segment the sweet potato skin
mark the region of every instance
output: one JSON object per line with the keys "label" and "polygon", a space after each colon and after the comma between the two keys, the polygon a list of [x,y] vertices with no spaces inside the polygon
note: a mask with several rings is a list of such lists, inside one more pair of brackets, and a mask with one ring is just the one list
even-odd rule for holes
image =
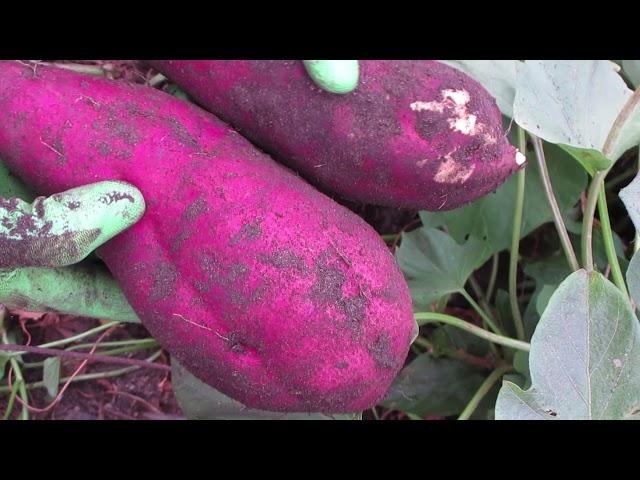
{"label": "sweet potato skin", "polygon": [[47,195],[98,180],[124,180],[138,187],[146,198],[147,210],[141,221],[98,250],[148,330],[163,346],[197,377],[250,407],[273,411],[355,412],[368,408],[381,399],[406,358],[415,329],[408,288],[393,258],[377,234],[367,224],[258,150],[238,133],[202,109],[154,89],[98,79],[66,71],[0,61],[0,158],[39,194]]}
{"label": "sweet potato skin", "polygon": [[437,61],[360,61],[360,84],[355,91],[346,95],[337,95],[320,90],[307,75],[301,61],[279,61],[159,60],[148,62],[174,81],[204,107],[235,127],[240,132],[274,157],[299,172],[312,183],[349,199],[378,205],[435,211],[457,208],[494,190],[519,168],[514,147],[509,144],[502,130],[502,118],[495,101],[481,85],[465,74]]}

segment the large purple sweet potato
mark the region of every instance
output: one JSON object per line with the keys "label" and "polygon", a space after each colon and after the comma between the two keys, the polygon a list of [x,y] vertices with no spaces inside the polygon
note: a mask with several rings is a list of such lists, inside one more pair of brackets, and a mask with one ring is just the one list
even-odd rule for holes
{"label": "large purple sweet potato", "polygon": [[311,181],[347,198],[373,204],[431,210],[449,210],[470,202],[495,189],[524,163],[524,159],[508,142],[503,132],[501,115],[494,100],[482,86],[462,72],[435,61],[361,61],[360,85],[352,94],[338,95],[325,92],[316,87],[306,73],[301,61],[194,61],[168,60],[149,63],[168,76],[206,108],[234,126],[238,131],[279,160],[295,169]]}
{"label": "large purple sweet potato", "polygon": [[146,200],[147,212],[137,224],[98,250],[147,328],[171,354],[200,379],[251,407],[274,411],[352,412],[368,408],[382,398],[406,357],[415,326],[407,285],[386,246],[367,224],[261,152],[228,126],[194,105],[154,90],[44,67],[26,66],[17,62],[0,62],[0,159],[41,194],[51,194],[91,182],[110,179],[126,181],[140,188]]}

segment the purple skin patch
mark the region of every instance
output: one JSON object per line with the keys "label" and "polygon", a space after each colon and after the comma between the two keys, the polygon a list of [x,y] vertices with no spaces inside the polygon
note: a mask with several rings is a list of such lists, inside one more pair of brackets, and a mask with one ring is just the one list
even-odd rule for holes
{"label": "purple skin patch", "polygon": [[125,295],[152,335],[195,376],[250,407],[273,411],[359,412],[372,406],[383,397],[406,358],[415,330],[409,289],[388,248],[370,226],[263,153],[217,118],[192,104],[153,89],[96,78],[53,68],[24,66],[17,62],[0,61],[0,108],[4,120],[0,126],[0,155],[9,168],[43,196],[101,180],[123,180],[139,188],[146,201],[146,212],[139,222],[106,244],[98,251],[120,284]]}
{"label": "purple skin patch", "polygon": [[314,184],[352,200],[386,206],[437,211],[458,208],[494,190],[523,165],[516,160],[516,150],[508,141],[502,128],[502,117],[494,99],[481,85],[467,75],[440,62],[424,60],[400,61],[360,61],[360,83],[355,91],[345,95],[332,94],[319,89],[308,76],[301,61],[238,60],[226,61],[167,60],[148,62],[173,80],[203,106],[238,129],[241,133],[280,161],[297,171]]}

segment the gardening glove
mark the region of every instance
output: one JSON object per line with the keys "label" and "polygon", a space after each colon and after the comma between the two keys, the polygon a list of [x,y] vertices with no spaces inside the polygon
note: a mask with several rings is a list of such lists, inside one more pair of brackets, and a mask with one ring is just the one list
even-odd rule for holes
{"label": "gardening glove", "polygon": [[357,60],[304,60],[303,62],[309,75],[318,86],[324,90],[332,93],[345,94],[353,91],[357,86],[359,78],[359,65]]}
{"label": "gardening glove", "polygon": [[95,249],[138,221],[144,212],[145,206],[143,196],[134,186],[121,182],[101,182],[76,188],[48,197],[39,197],[29,203],[15,195],[30,199],[25,188],[2,166],[0,172],[0,302],[10,307],[31,311],[55,311],[77,315],[125,321],[138,321],[136,316],[115,281],[104,266],[87,262],[82,265],[74,265],[84,259]]}

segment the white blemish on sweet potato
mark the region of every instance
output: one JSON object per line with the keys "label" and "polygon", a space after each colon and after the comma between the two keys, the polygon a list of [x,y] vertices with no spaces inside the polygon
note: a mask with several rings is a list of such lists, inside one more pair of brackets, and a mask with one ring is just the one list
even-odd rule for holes
{"label": "white blemish on sweet potato", "polygon": [[450,183],[448,184],[464,183],[472,174],[475,168],[475,164],[469,165],[465,165],[453,159],[450,154],[447,154],[443,163],[439,167],[434,178],[435,181],[439,183]]}
{"label": "white blemish on sweet potato", "polygon": [[484,126],[477,121],[477,116],[468,112],[467,106],[470,100],[470,94],[465,90],[458,90],[446,89],[441,92],[443,100],[441,102],[435,101],[428,102],[420,101],[416,101],[410,104],[411,109],[418,112],[423,110],[443,113],[445,109],[452,110],[453,116],[448,119],[449,126],[452,130],[457,131],[466,135],[475,135],[484,131]]}

